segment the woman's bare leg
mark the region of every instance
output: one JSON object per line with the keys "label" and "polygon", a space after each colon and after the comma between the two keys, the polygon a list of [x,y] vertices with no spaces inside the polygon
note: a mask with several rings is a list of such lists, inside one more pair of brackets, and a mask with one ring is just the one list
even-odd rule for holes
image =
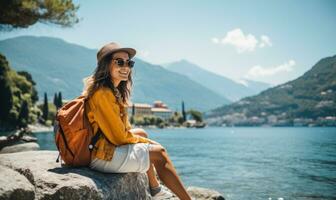
{"label": "woman's bare leg", "polygon": [[153,145],[153,147],[150,151],[150,155],[151,163],[153,163],[160,179],[166,186],[182,200],[190,200],[191,198],[184,187],[182,182],[178,175],[174,166],[169,157],[167,152],[166,152],[165,148],[160,145]]}
{"label": "woman's bare leg", "polygon": [[[153,164],[151,163],[150,162],[150,167],[148,171],[147,170],[148,181],[149,179],[149,184],[151,188],[155,188],[155,187],[159,186],[159,182],[157,178],[155,173]],[[143,129],[137,128],[133,129],[130,129],[130,130],[133,134],[141,136],[147,138],[148,136],[146,132]]]}
{"label": "woman's bare leg", "polygon": [[[159,177],[166,186],[182,200],[190,200],[191,198],[184,187],[165,149],[157,142],[150,151],[150,155],[151,165],[147,172],[149,183],[152,188],[158,186],[159,183],[155,175],[155,172],[153,166],[154,165]],[[143,137],[148,137],[147,133],[142,129],[135,129],[129,130],[134,134],[139,135]]]}

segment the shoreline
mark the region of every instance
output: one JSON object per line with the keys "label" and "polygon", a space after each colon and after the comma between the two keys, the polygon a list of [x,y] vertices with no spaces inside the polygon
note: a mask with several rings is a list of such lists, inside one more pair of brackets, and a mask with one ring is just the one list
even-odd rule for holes
{"label": "shoreline", "polygon": [[[52,132],[53,130],[53,126],[47,126],[40,124],[32,124],[28,125],[28,127],[33,133],[48,132]],[[169,126],[164,128],[160,128],[156,126],[132,126],[132,128],[136,128],[153,129],[186,129],[189,127],[182,127],[184,126],[179,127]]]}
{"label": "shoreline", "polygon": [[[335,126],[207,126],[201,129],[208,128],[323,128],[321,127],[330,128],[335,128]],[[29,124],[28,127],[33,133],[49,132],[53,132],[53,126],[47,126],[40,124]],[[188,129],[192,128],[197,129],[194,127],[189,127],[179,126],[181,127],[170,126],[162,128],[160,128],[156,126],[132,126],[132,128],[136,128],[153,129]],[[13,130],[9,132],[14,132],[18,130]]]}
{"label": "shoreline", "polygon": [[28,127],[33,133],[48,132],[54,131],[53,130],[53,126],[47,126],[40,124],[29,124]]}

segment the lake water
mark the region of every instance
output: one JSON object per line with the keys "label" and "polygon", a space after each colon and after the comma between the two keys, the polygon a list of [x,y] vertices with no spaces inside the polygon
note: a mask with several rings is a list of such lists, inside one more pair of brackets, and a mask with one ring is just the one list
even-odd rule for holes
{"label": "lake water", "polygon": [[[150,137],[165,146],[177,170],[186,186],[197,186],[215,189],[222,193],[227,200],[260,199],[332,199],[336,199],[336,128],[219,128],[211,127],[203,129],[147,129]],[[52,133],[36,133],[41,149],[55,149]]]}

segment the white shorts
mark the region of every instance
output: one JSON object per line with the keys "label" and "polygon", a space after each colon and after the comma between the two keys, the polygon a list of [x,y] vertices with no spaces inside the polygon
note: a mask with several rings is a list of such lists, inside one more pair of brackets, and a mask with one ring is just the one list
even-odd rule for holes
{"label": "white shorts", "polygon": [[117,146],[113,154],[112,160],[108,161],[96,158],[92,160],[90,164],[90,168],[96,170],[106,173],[118,173],[139,172],[143,173],[147,172],[150,166],[149,149],[151,148],[151,144],[145,143],[137,143],[135,144],[129,144]]}

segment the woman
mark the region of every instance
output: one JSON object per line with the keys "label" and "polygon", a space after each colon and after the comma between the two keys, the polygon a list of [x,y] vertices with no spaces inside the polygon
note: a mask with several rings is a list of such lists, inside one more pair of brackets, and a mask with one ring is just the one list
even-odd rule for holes
{"label": "woman", "polygon": [[92,154],[92,160],[90,166],[92,169],[109,173],[146,172],[148,176],[151,192],[153,199],[161,199],[171,197],[173,194],[161,187],[155,175],[154,166],[160,179],[167,187],[181,199],[191,199],[177,173],[164,147],[158,143],[148,138],[146,132],[142,129],[132,129],[128,120],[127,111],[128,100],[132,83],[132,68],[135,62],[130,59],[135,56],[136,52],[133,48],[121,48],[117,43],[109,43],[101,48],[97,55],[98,65],[93,75],[86,79],[86,85],[83,93],[88,99],[88,110],[87,115],[95,133],[100,129],[104,133],[104,137],[101,137],[96,144],[96,147]]}

